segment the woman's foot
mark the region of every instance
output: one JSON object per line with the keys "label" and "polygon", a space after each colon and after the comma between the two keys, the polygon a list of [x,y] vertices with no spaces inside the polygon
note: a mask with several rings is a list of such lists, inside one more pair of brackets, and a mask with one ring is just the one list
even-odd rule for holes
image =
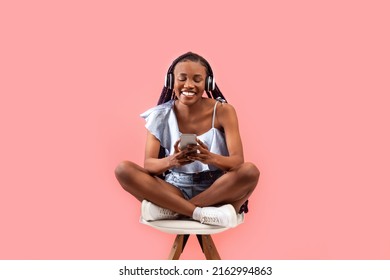
{"label": "woman's foot", "polygon": [[179,214],[174,212],[174,211],[160,207],[146,200],[142,200],[141,211],[141,215],[143,219],[147,221],[162,220],[166,220],[177,219],[179,218]]}
{"label": "woman's foot", "polygon": [[229,228],[237,226],[238,221],[237,220],[237,214],[233,206],[229,204],[218,207],[209,207],[197,208],[194,212],[193,218],[205,224],[214,225],[225,227],[229,227]]}

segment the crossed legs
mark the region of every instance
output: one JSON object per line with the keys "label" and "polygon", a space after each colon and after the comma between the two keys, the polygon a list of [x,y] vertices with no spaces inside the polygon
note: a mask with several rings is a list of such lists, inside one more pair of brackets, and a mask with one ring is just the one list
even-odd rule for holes
{"label": "crossed legs", "polygon": [[134,163],[128,161],[124,161],[119,164],[115,170],[116,178],[124,189],[140,201],[145,200],[150,201],[159,206],[173,211],[180,214],[191,217],[196,207],[202,207],[225,204],[232,204],[237,213],[241,206],[249,197],[256,187],[260,173],[256,166],[251,163],[244,163],[229,171],[214,182],[208,189],[189,200],[185,199],[180,190],[161,179],[148,173],[145,169]]}
{"label": "crossed legs", "polygon": [[207,189],[198,195],[189,200],[192,203],[197,206],[202,207],[214,205],[231,204],[235,209],[238,212],[243,203],[248,199],[256,187],[259,179],[260,173],[256,166],[251,163],[243,163],[225,174],[218,179]]}

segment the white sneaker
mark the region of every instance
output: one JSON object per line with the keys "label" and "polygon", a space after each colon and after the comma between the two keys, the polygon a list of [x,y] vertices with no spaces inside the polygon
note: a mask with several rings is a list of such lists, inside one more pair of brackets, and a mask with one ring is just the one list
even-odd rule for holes
{"label": "white sneaker", "polygon": [[237,214],[233,206],[229,204],[227,204],[220,207],[205,207],[201,209],[201,215],[200,222],[206,224],[215,225],[225,227],[233,227],[237,226]]}
{"label": "white sneaker", "polygon": [[177,219],[179,216],[179,214],[174,212],[174,211],[160,207],[146,200],[142,200],[141,211],[141,215],[144,220],[149,221],[159,220],[170,219]]}
{"label": "white sneaker", "polygon": [[237,225],[238,225],[244,222],[245,218],[245,215],[243,211],[242,213],[238,214],[237,215]]}

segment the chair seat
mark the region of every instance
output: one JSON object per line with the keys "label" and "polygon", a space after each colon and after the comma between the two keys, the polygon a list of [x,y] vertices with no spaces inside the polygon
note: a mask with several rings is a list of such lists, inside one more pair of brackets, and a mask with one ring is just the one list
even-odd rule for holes
{"label": "chair seat", "polygon": [[[219,233],[224,231],[230,229],[230,228],[219,226],[203,224],[197,221],[190,219],[166,220],[146,221],[140,217],[140,223],[150,226],[156,229],[166,233],[175,234],[192,234],[209,235]],[[236,215],[238,221],[237,226],[244,222],[244,213]]]}
{"label": "chair seat", "polygon": [[[196,235],[198,241],[207,260],[220,260],[221,258],[213,241],[211,235],[222,232],[231,228],[219,226],[204,224],[189,218],[178,219],[174,220],[165,220],[147,221],[142,218],[142,214],[141,212],[140,223],[150,226],[162,232],[177,235],[171,249],[168,259],[171,260],[176,260],[180,258],[181,253],[182,253],[190,235]],[[244,222],[244,213],[237,214],[237,226]]]}

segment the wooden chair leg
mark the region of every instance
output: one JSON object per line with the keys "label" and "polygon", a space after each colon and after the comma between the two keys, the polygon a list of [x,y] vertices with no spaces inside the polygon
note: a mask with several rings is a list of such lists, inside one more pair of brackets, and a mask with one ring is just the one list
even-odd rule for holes
{"label": "wooden chair leg", "polygon": [[189,237],[189,235],[182,235],[178,234],[175,239],[171,249],[171,251],[168,257],[168,260],[177,260],[179,259],[181,254],[183,251]]}
{"label": "wooden chair leg", "polygon": [[207,260],[221,260],[221,258],[213,241],[211,235],[197,235],[198,241],[200,245]]}
{"label": "wooden chair leg", "polygon": [[[211,235],[197,235],[198,241],[207,260],[221,260],[221,258],[213,241]],[[178,260],[184,249],[186,244],[189,237],[189,235],[188,234],[184,235],[178,234],[180,235],[177,235],[172,246],[171,251],[168,257],[168,260]]]}

